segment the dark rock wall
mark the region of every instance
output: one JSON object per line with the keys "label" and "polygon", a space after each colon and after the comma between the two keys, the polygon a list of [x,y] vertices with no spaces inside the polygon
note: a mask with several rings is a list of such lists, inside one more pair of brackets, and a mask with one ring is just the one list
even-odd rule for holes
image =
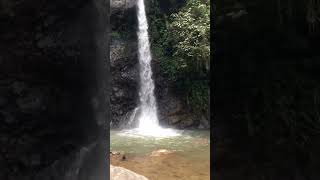
{"label": "dark rock wall", "polygon": [[[213,114],[214,138],[216,142],[217,153],[216,157],[217,179],[264,179],[317,179],[318,173],[314,170],[315,164],[320,162],[314,152],[319,151],[319,136],[309,132],[310,128],[319,133],[319,125],[316,121],[316,116],[312,115],[318,111],[319,106],[314,104],[314,97],[317,97],[319,80],[318,70],[319,66],[319,55],[318,47],[314,42],[319,40],[319,29],[314,31],[309,28],[307,5],[310,1],[250,1],[217,1],[214,14],[214,28],[212,35],[215,52],[213,62]],[[301,140],[300,136],[307,136],[308,140]],[[307,117],[300,114],[309,114]]]}
{"label": "dark rock wall", "polygon": [[139,100],[138,94],[139,88],[139,68],[138,59],[137,38],[136,31],[137,27],[136,10],[135,0],[119,1],[114,0],[111,4],[111,25],[112,29],[111,33],[110,56],[110,68],[112,77],[111,82],[111,94],[110,98],[111,112],[111,128],[122,128],[126,127],[130,116],[134,109],[138,106]]}
{"label": "dark rock wall", "polygon": [[30,178],[46,167],[50,166],[53,162],[77,151],[80,147],[106,135],[103,130],[108,129],[108,116],[107,112],[108,104],[108,80],[109,46],[107,37],[109,2],[101,0],[49,1],[44,0],[36,1],[25,0],[19,1],[10,1],[2,0],[0,6],[0,97],[0,145],[1,149],[0,160],[0,179],[26,179]]}

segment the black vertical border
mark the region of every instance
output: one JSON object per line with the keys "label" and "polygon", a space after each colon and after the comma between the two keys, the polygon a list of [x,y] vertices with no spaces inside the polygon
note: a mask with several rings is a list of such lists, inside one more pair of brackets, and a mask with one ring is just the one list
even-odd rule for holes
{"label": "black vertical border", "polygon": [[210,179],[216,179],[215,169],[216,167],[215,158],[216,160],[215,153],[216,149],[215,146],[216,142],[215,135],[215,131],[214,126],[215,128],[214,108],[216,105],[214,102],[215,97],[214,90],[216,87],[216,83],[214,74],[215,70],[215,65],[214,65],[217,60],[215,57],[215,35],[215,27],[216,7],[215,0],[210,0],[210,76],[209,81],[210,95],[209,93],[210,101],[209,105],[210,121]]}

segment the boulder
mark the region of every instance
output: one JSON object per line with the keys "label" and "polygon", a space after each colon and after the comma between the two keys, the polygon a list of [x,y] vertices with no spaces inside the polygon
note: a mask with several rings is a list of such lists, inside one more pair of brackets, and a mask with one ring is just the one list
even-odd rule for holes
{"label": "boulder", "polygon": [[189,116],[185,117],[185,119],[179,123],[180,128],[183,129],[191,127],[193,125],[194,125],[195,122],[193,118]]}
{"label": "boulder", "polygon": [[136,173],[125,168],[116,166],[110,165],[110,179],[113,180],[147,180],[149,179],[145,177]]}

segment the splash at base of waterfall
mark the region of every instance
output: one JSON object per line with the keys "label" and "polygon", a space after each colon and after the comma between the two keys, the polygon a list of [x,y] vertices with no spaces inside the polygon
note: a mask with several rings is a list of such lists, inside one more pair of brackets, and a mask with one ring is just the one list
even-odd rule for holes
{"label": "splash at base of waterfall", "polygon": [[140,127],[132,129],[128,129],[120,131],[119,134],[119,135],[135,137],[139,137],[143,138],[146,137],[163,138],[167,138],[171,137],[180,136],[182,132],[182,130],[177,130],[169,128],[163,128],[159,126],[149,126],[151,127],[140,128]]}
{"label": "splash at base of waterfall", "polygon": [[138,121],[139,123],[137,128],[129,129],[124,129],[120,131],[120,135],[130,136],[135,137],[133,136],[140,137],[149,137],[162,138],[169,137],[180,136],[183,131],[169,128],[165,128],[161,127],[157,121],[157,117],[155,113],[146,113],[146,111],[142,112],[142,115],[139,114],[139,107],[138,107],[133,110],[128,122],[128,126],[132,127],[135,120],[135,118],[139,118]]}

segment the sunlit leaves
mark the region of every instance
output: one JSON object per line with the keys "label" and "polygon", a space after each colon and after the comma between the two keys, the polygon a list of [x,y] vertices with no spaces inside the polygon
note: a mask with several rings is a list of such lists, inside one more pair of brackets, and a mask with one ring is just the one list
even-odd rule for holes
{"label": "sunlit leaves", "polygon": [[[198,66],[202,67],[205,66],[207,71],[209,70],[210,52],[210,9],[208,1],[191,0],[186,3],[188,4],[177,13],[171,15],[172,21],[169,27],[170,38],[173,42],[174,53],[173,55],[177,57],[183,58],[190,68],[196,68],[197,72],[203,70]],[[189,69],[192,71],[195,69]]]}

